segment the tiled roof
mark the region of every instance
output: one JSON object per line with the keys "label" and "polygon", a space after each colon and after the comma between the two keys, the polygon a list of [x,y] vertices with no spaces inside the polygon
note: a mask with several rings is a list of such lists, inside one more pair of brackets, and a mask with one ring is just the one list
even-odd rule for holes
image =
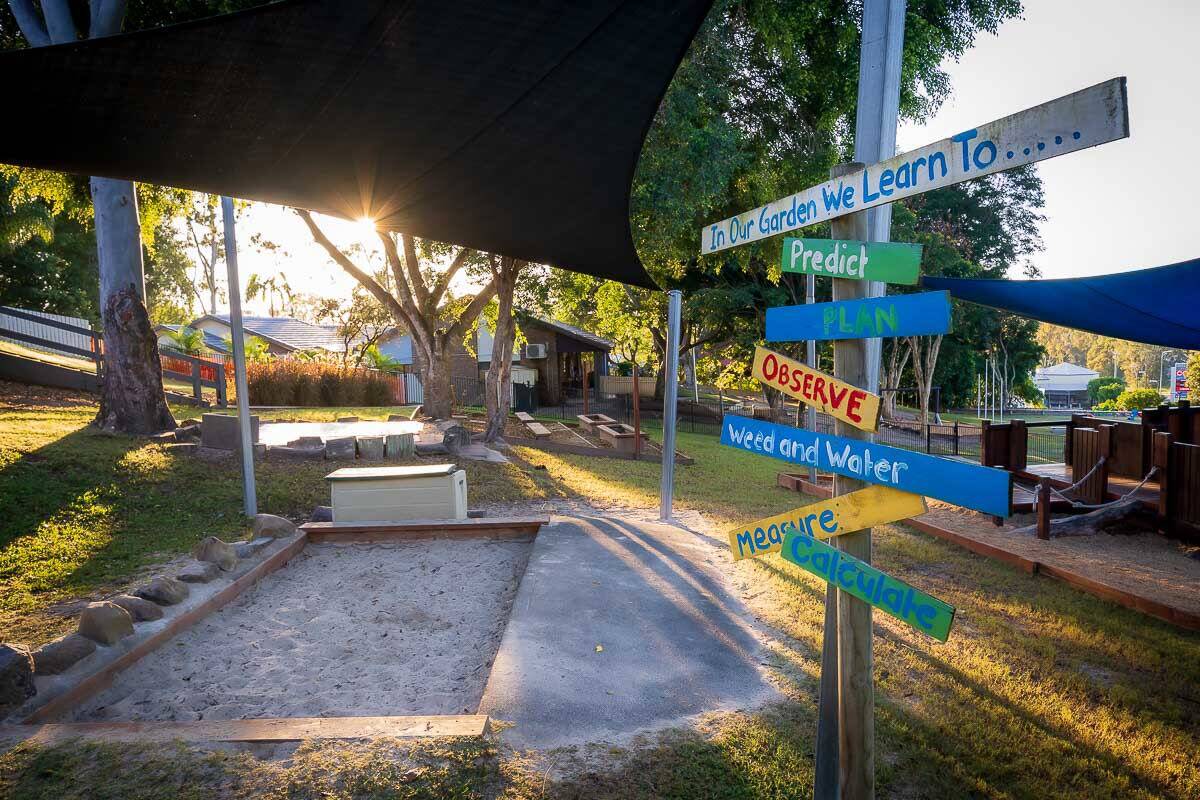
{"label": "tiled roof", "polygon": [[[334,327],[315,325],[290,317],[243,316],[243,326],[247,332],[283,346],[292,350],[324,350],[334,352],[342,352],[344,346]],[[229,325],[229,315],[208,315],[208,319],[214,319]]]}
{"label": "tiled roof", "polygon": [[593,346],[598,349],[607,351],[612,349],[613,342],[597,335],[577,327],[555,320],[535,315],[518,312],[523,316],[535,321],[545,327]]}

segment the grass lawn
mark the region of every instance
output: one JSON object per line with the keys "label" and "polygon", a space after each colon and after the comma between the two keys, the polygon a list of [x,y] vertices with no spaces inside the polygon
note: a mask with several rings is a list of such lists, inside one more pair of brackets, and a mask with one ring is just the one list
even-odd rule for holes
{"label": "grass lawn", "polygon": [[[875,616],[876,763],[879,798],[1197,798],[1200,787],[1200,637],[1081,593],[1045,577],[1029,576],[895,524],[877,530],[875,560],[883,569],[958,607],[949,643],[935,643],[881,614]],[[191,797],[378,798],[776,798],[809,797],[823,589],[816,579],[773,556],[732,568],[755,613],[773,630],[773,666],[789,699],[762,712],[723,714],[697,731],[677,731],[628,749],[605,749],[608,758],[566,780],[546,779],[544,765],[499,749],[495,742],[442,743],[305,744],[290,761],[263,761],[247,753],[208,753],[172,747],[77,744],[46,748],[23,746],[0,757],[0,796],[16,798],[186,798]],[[158,553],[178,552],[204,534],[237,535],[246,527],[238,514],[237,466],[201,464],[150,444],[86,432],[89,408],[0,409],[0,578],[5,592],[0,626],[16,641],[50,637],[47,625],[67,626],[44,610],[52,602],[119,583]],[[659,469],[652,464],[519,450],[516,464],[469,468],[472,502],[581,497],[600,503],[656,505]],[[722,525],[787,509],[804,498],[775,487],[776,462],[719,446],[714,436],[681,434],[678,446],[698,463],[677,469],[678,505],[701,511]],[[264,510],[300,514],[325,497],[324,465],[263,464],[260,471],[260,502]]]}

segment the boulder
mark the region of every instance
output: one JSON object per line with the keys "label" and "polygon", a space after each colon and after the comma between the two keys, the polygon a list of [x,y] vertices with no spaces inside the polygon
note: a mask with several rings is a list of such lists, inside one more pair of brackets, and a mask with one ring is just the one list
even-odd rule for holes
{"label": "boulder", "polygon": [[392,414],[388,416],[388,421],[391,422],[403,421],[405,422],[410,421],[410,418],[404,415],[398,414]]}
{"label": "boulder", "polygon": [[389,459],[397,459],[411,457],[415,451],[415,440],[413,434],[390,434],[385,437],[385,457]]}
{"label": "boulder", "polygon": [[384,451],[385,439],[381,436],[360,436],[356,438],[357,444],[357,450],[359,458],[366,461],[381,461],[384,457]]}
{"label": "boulder", "polygon": [[79,618],[78,631],[81,635],[102,645],[111,646],[121,639],[133,634],[133,621],[131,615],[123,608],[111,602],[101,601],[88,604],[81,613]]}
{"label": "boulder", "polygon": [[182,427],[197,426],[201,425],[202,421],[201,419],[193,418],[189,418],[178,422],[178,426]]}
{"label": "boulder", "polygon": [[359,417],[355,416],[348,416],[337,418],[336,422],[341,423],[349,423],[360,422]]}
{"label": "boulder", "polygon": [[297,530],[296,524],[287,519],[276,515],[261,513],[256,515],[253,524],[253,533],[256,538],[265,537],[278,538],[295,534]]}
{"label": "boulder", "polygon": [[434,424],[442,434],[442,442],[450,452],[457,452],[458,448],[471,444],[471,432],[457,420],[439,420]]}
{"label": "boulder", "polygon": [[127,594],[122,594],[109,598],[109,602],[119,606],[127,611],[135,622],[151,621],[161,619],[164,613],[159,605],[143,598]]}
{"label": "boulder", "polygon": [[238,542],[233,545],[239,559],[245,559],[255,556],[275,540],[267,536],[266,538],[258,538],[248,541]]}
{"label": "boulder", "polygon": [[439,443],[420,443],[415,445],[415,452],[419,455],[445,455],[450,453],[449,449],[445,444]]}
{"label": "boulder", "polygon": [[33,651],[31,655],[33,660],[35,674],[39,676],[60,674],[96,650],[95,642],[77,633],[72,633],[48,643]]}
{"label": "boulder", "polygon": [[324,447],[324,440],[319,436],[301,436],[287,443],[287,446],[293,448],[303,448],[303,449]]}
{"label": "boulder", "polygon": [[177,574],[178,580],[188,583],[208,583],[217,577],[220,573],[220,569],[215,563],[204,561],[193,561],[182,568]]}
{"label": "boulder", "polygon": [[353,460],[356,456],[356,442],[355,437],[338,437],[326,440],[324,447],[324,454],[326,459],[331,460]]}
{"label": "boulder", "polygon": [[312,522],[333,522],[333,511],[331,506],[320,505],[315,507],[311,514],[310,518]]}
{"label": "boulder", "polygon": [[323,460],[325,456],[324,446],[313,447],[273,446],[267,445],[266,450],[266,457],[273,460]]}
{"label": "boulder", "polygon": [[[240,435],[239,422],[236,416],[221,414],[203,414],[201,428],[202,445],[206,448],[230,451],[237,451],[240,447]],[[259,418],[255,416],[250,416],[251,442],[257,442],[259,431]]]}
{"label": "boulder", "polygon": [[222,571],[229,571],[236,567],[238,559],[235,548],[231,545],[214,536],[209,536],[204,539],[193,548],[192,555],[196,560],[216,564]]}
{"label": "boulder", "polygon": [[180,442],[199,442],[201,435],[201,429],[198,424],[193,426],[182,426],[176,429],[173,433],[175,441]]}
{"label": "boulder", "polygon": [[174,578],[166,576],[156,576],[147,583],[134,589],[131,594],[154,602],[160,605],[176,605],[188,597],[190,591],[187,585]]}
{"label": "boulder", "polygon": [[34,682],[34,663],[28,648],[18,644],[0,643],[0,718],[22,705],[29,698],[37,694]]}

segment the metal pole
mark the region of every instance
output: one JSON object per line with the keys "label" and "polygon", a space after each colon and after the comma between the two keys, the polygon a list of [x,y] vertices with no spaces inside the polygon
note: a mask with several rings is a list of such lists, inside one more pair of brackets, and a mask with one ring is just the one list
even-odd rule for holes
{"label": "metal pole", "polygon": [[243,476],[244,506],[246,515],[253,518],[257,513],[256,491],[245,355],[245,347],[237,253],[234,206],[231,198],[222,196],[221,200],[224,229],[230,311],[230,324],[234,364]]}
{"label": "metal pole", "polygon": [[[863,7],[862,37],[855,137],[855,160],[867,164],[876,163],[895,156],[906,4],[906,0],[865,0]],[[890,241],[892,208],[889,203],[869,210],[866,240],[884,242]],[[882,343],[880,338],[867,339],[866,360],[868,377],[861,387],[873,393],[878,393]],[[880,297],[886,294],[886,283],[873,281],[868,284],[866,297]],[[873,784],[861,787],[873,795]]]}
{"label": "metal pole", "polygon": [[689,351],[691,366],[692,383],[694,402],[698,404],[699,402],[698,387],[698,379],[696,369],[696,358],[695,353],[696,347],[691,347]]}
{"label": "metal pole", "polygon": [[[805,304],[815,304],[815,275],[808,273],[805,277],[806,287]],[[809,339],[806,344],[807,365],[811,368],[816,369],[817,365],[816,339]],[[816,408],[809,404],[806,408],[806,427],[815,433],[817,421]],[[817,471],[815,465],[809,465],[808,470],[810,484],[817,485]]]}
{"label": "metal pole", "polygon": [[681,310],[681,291],[671,289],[668,293],[668,316],[667,349],[664,367],[666,369],[663,418],[663,437],[660,500],[660,520],[669,522],[672,518],[672,505],[674,481],[679,352],[680,344]]}

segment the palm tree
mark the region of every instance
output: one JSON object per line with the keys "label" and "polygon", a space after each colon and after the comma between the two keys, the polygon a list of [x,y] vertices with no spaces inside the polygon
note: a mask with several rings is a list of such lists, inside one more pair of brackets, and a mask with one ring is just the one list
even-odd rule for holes
{"label": "palm tree", "polygon": [[381,352],[377,344],[371,344],[363,350],[362,357],[362,361],[366,363],[368,367],[377,370],[387,372],[398,372],[403,365],[400,361],[392,357]]}
{"label": "palm tree", "polygon": [[182,326],[178,330],[170,331],[167,335],[173,344],[174,348],[188,355],[197,356],[204,354],[207,350],[204,341],[204,331],[187,326]]}

